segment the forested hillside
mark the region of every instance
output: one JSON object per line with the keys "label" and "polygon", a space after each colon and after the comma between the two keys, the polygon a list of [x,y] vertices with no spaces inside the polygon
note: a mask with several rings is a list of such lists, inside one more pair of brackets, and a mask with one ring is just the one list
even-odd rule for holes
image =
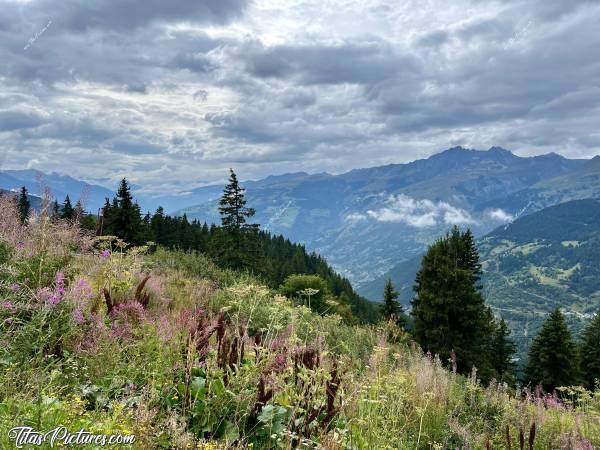
{"label": "forested hillside", "polygon": [[[592,199],[567,202],[524,216],[507,225],[498,228],[477,242],[482,261],[484,296],[496,315],[504,317],[509,323],[519,347],[520,357],[524,358],[527,349],[546,315],[556,307],[563,309],[569,323],[575,331],[580,331],[582,326],[600,307],[600,201]],[[385,282],[390,277],[401,292],[401,301],[407,306],[414,295],[412,288],[422,257],[417,257],[408,261],[400,263],[387,274],[358,289],[361,294],[372,300],[380,300]]]}
{"label": "forested hillside", "polygon": [[[48,213],[23,217],[13,196],[0,197],[0,296],[0,331],[4,340],[0,352],[0,448],[14,448],[16,435],[8,431],[19,425],[46,432],[62,425],[71,434],[79,430],[129,440],[101,448],[169,449],[173,448],[228,449],[330,448],[335,449],[515,449],[527,442],[530,449],[590,449],[600,444],[600,392],[577,387],[543,392],[558,385],[578,383],[571,351],[576,347],[558,311],[552,314],[531,352],[533,366],[544,372],[528,372],[541,386],[515,390],[509,375],[502,384],[468,366],[472,357],[496,370],[511,357],[509,334],[500,322],[491,334],[473,333],[473,325],[487,315],[476,281],[479,261],[470,234],[457,231],[429,247],[431,267],[424,263],[420,278],[421,315],[413,338],[392,320],[374,325],[353,325],[332,311],[325,314],[268,287],[247,272],[224,269],[199,253],[129,245],[115,236],[94,237],[78,226],[78,219],[62,219]],[[600,363],[594,344],[600,334],[600,319],[589,325],[580,352],[588,357],[580,365],[588,381]],[[473,320],[455,324],[451,334],[438,332],[448,326],[427,308],[442,301],[449,315],[467,307]],[[561,350],[555,361],[547,358],[549,345]],[[121,196],[115,207],[123,207]]]}

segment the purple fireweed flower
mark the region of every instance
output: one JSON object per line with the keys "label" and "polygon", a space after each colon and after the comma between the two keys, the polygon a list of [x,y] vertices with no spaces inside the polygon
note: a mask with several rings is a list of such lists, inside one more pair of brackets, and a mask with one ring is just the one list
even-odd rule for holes
{"label": "purple fireweed flower", "polygon": [[12,302],[8,300],[5,300],[0,303],[0,306],[8,311],[13,314],[16,313],[17,309],[15,304]]}
{"label": "purple fireweed flower", "polygon": [[106,258],[111,256],[111,252],[108,250],[103,250],[101,253],[101,257],[102,257]]}
{"label": "purple fireweed flower", "polygon": [[76,300],[87,300],[92,299],[94,295],[91,287],[89,282],[84,278],[79,278],[75,283],[71,291]]}
{"label": "purple fireweed flower", "polygon": [[583,439],[576,444],[575,449],[576,450],[594,450],[594,448],[592,444],[589,440],[585,439]]}
{"label": "purple fireweed flower", "polygon": [[81,310],[79,309],[75,309],[73,312],[73,318],[76,323],[81,324],[85,323],[85,318]]}
{"label": "purple fireweed flower", "polygon": [[25,248],[25,243],[23,242],[18,242],[16,246],[17,249],[21,249]]}
{"label": "purple fireweed flower", "polygon": [[16,283],[14,284],[12,284],[10,288],[13,292],[18,292],[20,289],[20,285]]}
{"label": "purple fireweed flower", "polygon": [[55,286],[53,290],[46,288],[38,289],[37,293],[37,297],[48,305],[52,307],[57,305],[62,299],[65,294],[64,280],[65,278],[63,272],[57,272],[55,278]]}
{"label": "purple fireweed flower", "polygon": [[61,297],[59,294],[55,293],[53,293],[47,301],[47,304],[50,306],[56,306],[59,302],[60,304]]}

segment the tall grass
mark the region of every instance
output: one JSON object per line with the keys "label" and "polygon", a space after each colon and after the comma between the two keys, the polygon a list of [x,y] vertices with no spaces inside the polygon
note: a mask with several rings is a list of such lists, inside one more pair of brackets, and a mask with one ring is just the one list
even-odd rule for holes
{"label": "tall grass", "polygon": [[455,374],[433,355],[425,355],[392,323],[375,326],[347,326],[338,315],[319,315],[280,296],[248,275],[222,270],[201,254],[128,248],[116,239],[106,238],[94,242],[75,225],[39,216],[24,226],[18,221],[14,204],[8,198],[0,198],[0,329],[3,344],[0,350],[0,448],[14,448],[7,431],[20,424],[46,431],[62,424],[74,432],[82,428],[97,433],[134,433],[138,449],[196,448],[461,449],[589,449],[600,444],[600,391],[589,392],[577,387],[563,390],[559,396],[514,389],[494,383],[482,387],[475,373],[469,378]]}

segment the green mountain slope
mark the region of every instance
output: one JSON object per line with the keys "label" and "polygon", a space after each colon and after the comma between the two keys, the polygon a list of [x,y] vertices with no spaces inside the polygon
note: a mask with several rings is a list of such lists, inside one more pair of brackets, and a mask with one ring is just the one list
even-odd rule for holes
{"label": "green mountain slope", "polygon": [[[566,202],[522,217],[510,224],[498,228],[479,240],[478,244],[484,271],[483,284],[486,301],[493,307],[495,313],[508,320],[520,350],[524,350],[547,314],[557,306],[563,309],[575,330],[579,329],[584,321],[600,309],[600,200],[586,199]],[[401,301],[408,306],[413,295],[412,285],[420,263],[420,256],[396,265],[391,271],[358,289],[361,295],[374,300],[379,300],[386,280],[389,276],[401,292]]]}
{"label": "green mountain slope", "polygon": [[600,307],[600,200],[586,199],[563,203],[524,217],[505,227],[499,228],[481,240],[479,246],[485,272],[485,296],[496,311],[509,321],[521,348],[525,348],[536,331],[542,318],[557,306],[564,310],[575,328],[579,328],[583,320],[590,318]]}
{"label": "green mountain slope", "polygon": [[[405,260],[422,253],[428,243],[447,228],[448,224],[469,223],[476,235],[483,235],[503,222],[490,214],[496,201],[548,179],[568,174],[583,167],[588,161],[567,159],[555,154],[532,157],[519,157],[506,150],[494,147],[487,151],[481,151],[455,147],[430,157],[407,164],[396,164],[357,170],[338,175],[296,173],[246,183],[249,204],[257,210],[256,219],[267,229],[301,243],[325,256],[335,268],[357,285],[366,282],[387,271],[399,260]],[[179,214],[209,222],[218,219],[216,200],[205,200],[195,205],[179,210]],[[199,195],[215,187],[208,187],[195,191]],[[492,202],[484,208],[478,206],[486,202]]]}

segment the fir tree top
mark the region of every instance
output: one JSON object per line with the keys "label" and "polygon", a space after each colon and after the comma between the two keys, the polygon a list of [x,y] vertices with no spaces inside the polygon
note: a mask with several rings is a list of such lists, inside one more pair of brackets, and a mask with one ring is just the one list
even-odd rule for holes
{"label": "fir tree top", "polygon": [[28,192],[25,186],[21,187],[20,195],[18,201],[18,207],[20,218],[22,223],[26,223],[28,219],[30,213],[31,205],[28,196]]}
{"label": "fir tree top", "polygon": [[525,373],[527,380],[533,384],[541,384],[547,392],[561,386],[568,386],[577,384],[578,380],[577,357],[576,347],[562,313],[557,307],[550,315],[533,341],[530,347],[528,361]]}
{"label": "fir tree top", "polygon": [[251,229],[259,228],[257,224],[246,224],[246,220],[255,214],[255,209],[246,207],[245,189],[241,187],[234,171],[230,169],[229,183],[225,186],[224,191],[219,203],[219,211],[221,215],[222,227],[228,230]]}

